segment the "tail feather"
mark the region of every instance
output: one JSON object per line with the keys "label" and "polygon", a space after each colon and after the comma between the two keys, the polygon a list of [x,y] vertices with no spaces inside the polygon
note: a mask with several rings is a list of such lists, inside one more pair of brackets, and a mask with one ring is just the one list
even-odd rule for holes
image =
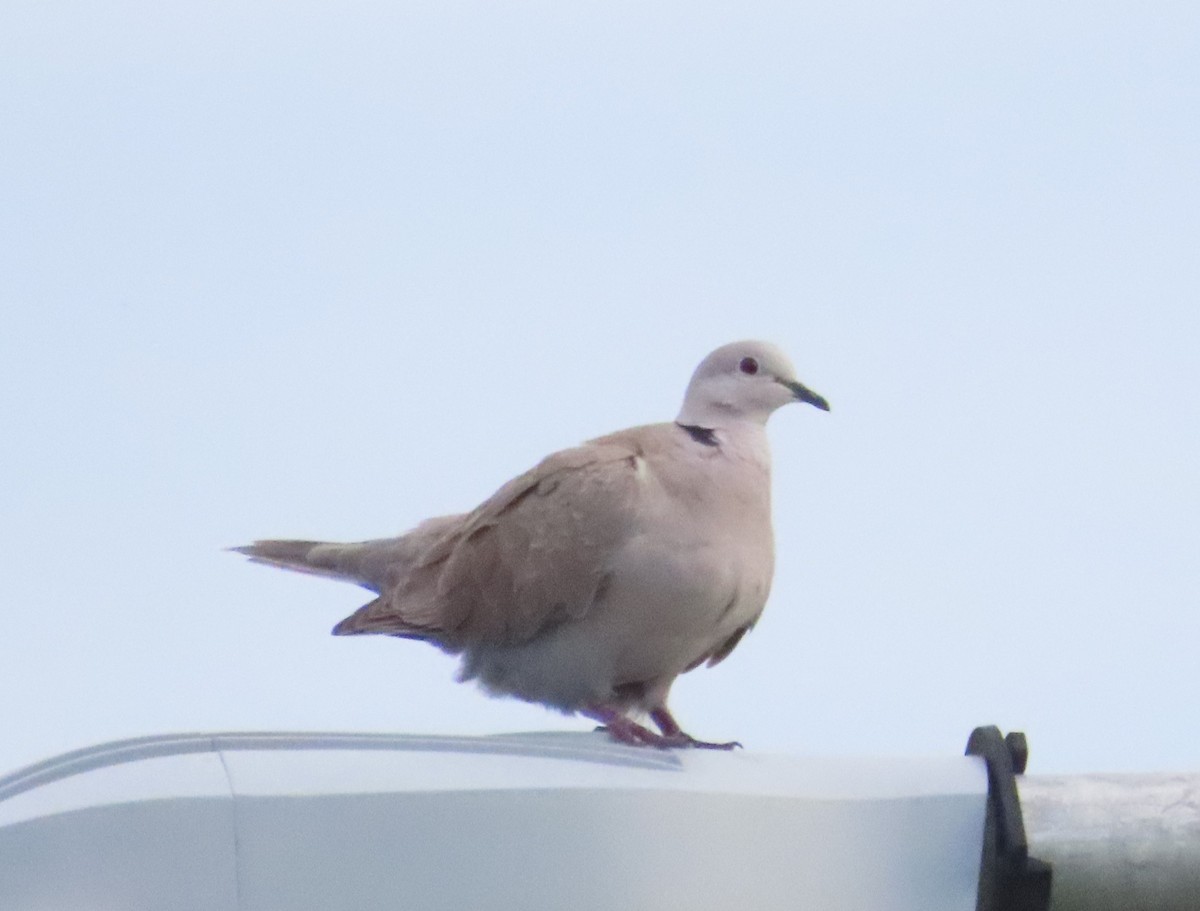
{"label": "tail feather", "polygon": [[229,548],[229,550],[249,557],[251,562],[370,586],[359,574],[357,554],[358,545],[299,540],[259,540],[250,545]]}
{"label": "tail feather", "polygon": [[454,515],[425,520],[409,533],[396,537],[349,543],[335,543],[306,540],[260,540],[248,545],[228,549],[244,555],[254,562],[355,583],[378,593],[397,583],[429,548],[454,531],[466,516]]}
{"label": "tail feather", "polygon": [[442,631],[425,627],[407,622],[383,596],[359,608],[334,626],[332,633],[339,636],[370,634],[380,634],[419,639],[436,639]]}
{"label": "tail feather", "polygon": [[418,606],[435,595],[432,591],[423,591],[426,583],[436,583],[436,576],[419,576],[415,590],[411,585],[410,571],[420,568],[423,554],[457,528],[465,517],[455,515],[426,520],[409,533],[398,537],[351,543],[335,543],[306,540],[260,540],[248,545],[229,548],[256,563],[355,583],[381,596],[358,610],[333,627],[334,635],[380,634],[428,641],[448,652],[458,653],[463,645],[437,621],[438,612],[428,607],[412,611],[426,622],[415,623],[404,617],[396,599],[397,591],[404,588],[406,605],[413,597]]}
{"label": "tail feather", "polygon": [[384,635],[427,642],[449,654],[460,654],[464,646],[457,638],[440,629],[424,626],[406,621],[383,596],[363,606],[334,626],[332,633],[337,636],[370,635]]}

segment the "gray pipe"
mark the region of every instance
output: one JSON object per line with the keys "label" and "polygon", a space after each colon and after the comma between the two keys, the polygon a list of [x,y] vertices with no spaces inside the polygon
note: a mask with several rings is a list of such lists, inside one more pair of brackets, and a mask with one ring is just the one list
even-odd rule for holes
{"label": "gray pipe", "polygon": [[1053,869],[1051,911],[1198,911],[1200,907],[1200,773],[1135,775],[1021,776],[1017,779],[1031,855],[1050,863]]}

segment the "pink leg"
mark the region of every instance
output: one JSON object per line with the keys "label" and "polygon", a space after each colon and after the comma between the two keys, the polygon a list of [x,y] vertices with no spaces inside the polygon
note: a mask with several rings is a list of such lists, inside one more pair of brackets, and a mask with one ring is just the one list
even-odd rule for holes
{"label": "pink leg", "polygon": [[683,731],[669,710],[663,705],[651,711],[650,715],[651,719],[660,730],[664,738],[674,746],[689,746],[695,748],[729,750],[743,747],[738,741],[722,742],[708,742],[695,739]]}
{"label": "pink leg", "polygon": [[636,746],[651,746],[663,749],[683,745],[672,739],[656,733],[628,718],[618,711],[607,706],[597,705],[581,709],[580,713],[603,724],[611,737],[618,742]]}
{"label": "pink leg", "polygon": [[611,737],[619,742],[636,746],[651,746],[663,749],[681,747],[728,750],[742,747],[737,741],[720,743],[697,740],[683,731],[667,708],[662,706],[650,712],[650,717],[660,730],[661,735],[633,721],[614,708],[602,704],[581,708],[580,713],[603,724]]}

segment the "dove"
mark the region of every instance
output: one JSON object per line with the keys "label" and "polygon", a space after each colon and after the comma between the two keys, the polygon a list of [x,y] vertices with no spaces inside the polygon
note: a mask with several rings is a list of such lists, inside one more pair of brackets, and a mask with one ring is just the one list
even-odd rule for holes
{"label": "dove", "polygon": [[258,563],[355,583],[378,596],[333,627],[335,636],[373,634],[425,641],[460,659],[459,680],[476,681],[489,695],[513,697],[599,722],[617,742],[638,746],[731,749],[740,743],[702,741],[684,732],[667,706],[675,678],[702,665],[714,666],[725,660],[759,619],[768,598],[774,571],[770,454],[765,426],[770,414],[787,403],[802,402],[828,412],[828,401],[799,382],[786,355],[776,345],[744,340],[720,347],[704,358],[692,375],[676,420],[622,430],[555,453],[504,485],[472,512],[427,519],[402,536],[351,543],[268,539],[232,549]]}

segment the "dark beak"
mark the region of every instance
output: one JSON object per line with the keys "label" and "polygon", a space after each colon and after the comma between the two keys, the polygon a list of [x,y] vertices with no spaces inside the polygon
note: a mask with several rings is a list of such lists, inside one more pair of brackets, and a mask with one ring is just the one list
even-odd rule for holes
{"label": "dark beak", "polygon": [[793,381],[781,381],[784,385],[791,390],[796,400],[808,403],[823,411],[829,411],[830,407],[828,403],[823,397],[809,389],[799,382]]}

